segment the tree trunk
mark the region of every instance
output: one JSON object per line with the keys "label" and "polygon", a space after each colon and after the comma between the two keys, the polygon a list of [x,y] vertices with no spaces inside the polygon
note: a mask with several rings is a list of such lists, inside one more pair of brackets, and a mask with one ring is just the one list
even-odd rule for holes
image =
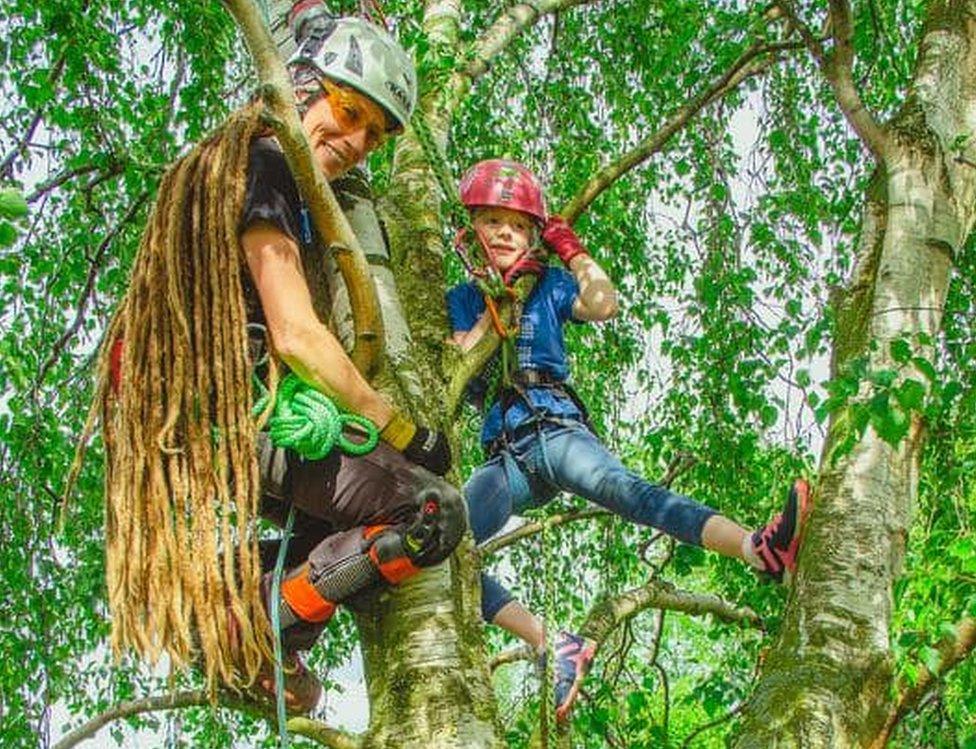
{"label": "tree trunk", "polygon": [[[495,749],[503,745],[483,644],[475,557],[469,536],[449,562],[427,571],[398,587],[360,598],[355,605],[370,706],[370,725],[362,738],[362,749]],[[441,367],[441,351],[447,330],[444,303],[443,247],[437,188],[416,139],[407,134],[398,139],[396,161],[389,191],[383,202],[383,220],[391,242],[385,242],[374,200],[364,179],[355,173],[335,183],[341,207],[364,249],[382,311],[385,355],[371,383],[419,422],[443,428],[441,408],[446,377]],[[347,288],[332,259],[325,261],[326,284],[318,284],[316,295],[329,309],[333,327],[348,349],[354,339]],[[424,26],[430,36],[435,26],[448,27],[440,40],[453,54],[458,9],[448,3],[456,22],[441,12]],[[272,9],[272,28],[291,8],[291,0],[277,0]],[[276,38],[282,55],[291,39],[281,32]],[[436,121],[439,137],[446,138],[446,118]],[[428,80],[426,90],[437,90]]]}
{"label": "tree trunk", "polygon": [[[852,432],[849,409],[833,417],[821,460],[821,474],[795,585],[781,630],[767,657],[760,680],[744,716],[737,748],[794,747],[836,749],[867,746],[878,733],[890,708],[893,667],[890,641],[894,582],[901,571],[908,528],[916,495],[925,424],[913,410],[907,436],[892,447],[869,426],[851,451],[834,459],[835,449]],[[853,280],[834,306],[837,314],[833,363],[834,375],[845,372],[854,359],[866,356],[869,371],[898,368],[889,344],[900,337],[910,343],[912,355],[932,359],[932,347],[921,344],[938,334],[953,258],[973,227],[976,179],[970,140],[959,158],[958,135],[970,136],[976,129],[976,1],[958,0],[931,3],[912,89],[900,113],[887,125],[891,144],[866,196],[857,266]],[[898,375],[926,382],[915,367],[907,365]],[[872,391],[863,382],[859,398],[870,397]]]}

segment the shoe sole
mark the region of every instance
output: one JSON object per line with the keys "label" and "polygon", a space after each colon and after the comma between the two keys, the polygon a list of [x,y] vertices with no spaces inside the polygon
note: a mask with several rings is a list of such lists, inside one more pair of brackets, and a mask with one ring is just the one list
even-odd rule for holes
{"label": "shoe sole", "polygon": [[[797,479],[794,483],[792,489],[796,492],[798,506],[797,513],[797,518],[792,538],[791,537],[790,546],[797,542],[805,527],[808,516],[812,508],[812,504],[810,498],[810,483],[805,479]],[[787,586],[791,586],[794,578],[794,573],[784,566],[783,575],[783,584]],[[797,548],[797,555],[799,552],[799,548]]]}

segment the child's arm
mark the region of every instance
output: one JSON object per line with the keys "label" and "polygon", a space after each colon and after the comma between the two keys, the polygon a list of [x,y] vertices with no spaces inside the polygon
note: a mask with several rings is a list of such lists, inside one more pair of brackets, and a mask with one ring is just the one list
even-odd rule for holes
{"label": "child's arm", "polygon": [[575,319],[589,321],[602,321],[614,317],[618,310],[616,290],[612,282],[602,268],[586,251],[579,238],[565,220],[561,216],[553,215],[549,219],[542,233],[542,239],[559,257],[574,276],[579,287],[579,294],[573,305],[572,314]]}
{"label": "child's arm", "polygon": [[605,321],[615,316],[618,310],[617,297],[615,287],[605,272],[590,255],[584,253],[578,255],[570,261],[569,268],[578,283],[580,290],[579,295],[573,305],[572,315],[575,319],[589,321]]}
{"label": "child's arm", "polygon": [[491,319],[487,308],[481,315],[475,324],[470,330],[464,331],[455,331],[452,336],[451,342],[460,347],[465,352],[471,350],[482,338],[491,326]]}

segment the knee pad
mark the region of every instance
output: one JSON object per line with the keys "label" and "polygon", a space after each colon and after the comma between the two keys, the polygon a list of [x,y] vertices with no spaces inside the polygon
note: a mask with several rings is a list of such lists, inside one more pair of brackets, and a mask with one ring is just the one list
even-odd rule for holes
{"label": "knee pad", "polygon": [[419,567],[427,567],[436,565],[447,559],[457,546],[467,526],[467,512],[465,503],[459,491],[449,483],[438,478],[432,478],[419,489],[417,496],[419,511],[417,518],[405,531],[406,542],[410,556]]}
{"label": "knee pad", "polygon": [[279,612],[282,630],[295,623],[323,623],[329,620],[340,602],[378,581],[378,570],[366,552],[369,544],[362,528],[356,528],[330,535],[312,549],[305,562],[289,572],[282,581]]}

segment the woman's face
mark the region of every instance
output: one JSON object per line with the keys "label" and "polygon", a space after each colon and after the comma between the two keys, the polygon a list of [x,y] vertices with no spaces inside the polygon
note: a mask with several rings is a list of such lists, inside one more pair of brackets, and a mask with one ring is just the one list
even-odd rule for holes
{"label": "woman's face", "polygon": [[386,117],[381,107],[365,96],[349,89],[330,86],[328,94],[318,99],[308,110],[302,120],[314,154],[327,179],[333,179],[340,176],[364,159],[367,153],[381,144],[385,138]]}
{"label": "woman's face", "polygon": [[488,253],[499,270],[504,273],[516,262],[527,255],[534,242],[536,226],[530,215],[515,210],[497,207],[488,207],[475,210],[473,224],[475,228],[484,239]]}

